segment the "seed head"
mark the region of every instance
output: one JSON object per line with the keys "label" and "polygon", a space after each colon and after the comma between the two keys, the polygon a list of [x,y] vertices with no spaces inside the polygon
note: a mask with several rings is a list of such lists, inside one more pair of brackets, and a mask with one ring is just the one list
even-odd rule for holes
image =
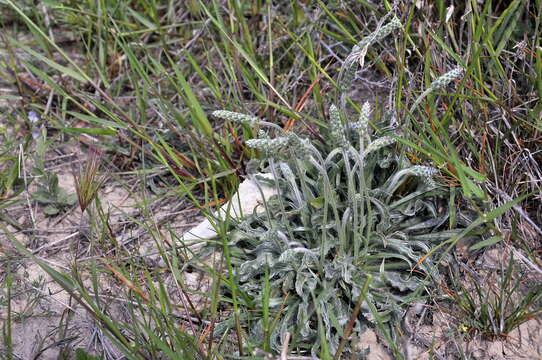
{"label": "seed head", "polygon": [[364,156],[372,152],[379,150],[379,149],[387,146],[396,142],[396,139],[392,137],[388,136],[384,136],[382,137],[377,139],[368,145],[363,154]]}
{"label": "seed head", "polygon": [[459,78],[462,74],[463,72],[463,68],[459,66],[452,70],[436,79],[430,84],[429,88],[433,90],[444,87],[447,85],[452,81]]}
{"label": "seed head", "polygon": [[439,171],[435,169],[427,166],[414,165],[416,166],[413,166],[409,169],[412,174],[419,177],[427,184],[431,186],[436,186],[435,182],[434,182],[433,178],[438,172]]}
{"label": "seed head", "polygon": [[346,146],[347,142],[344,128],[341,121],[339,111],[335,105],[331,105],[329,110],[330,118],[330,135],[333,142],[337,145]]}
{"label": "seed head", "polygon": [[359,118],[358,123],[359,124],[358,131],[361,137],[362,136],[363,136],[367,134],[367,133],[369,118],[371,110],[369,102],[365,102],[361,109]]}
{"label": "seed head", "polygon": [[351,84],[359,65],[363,67],[365,56],[369,47],[374,43],[383,39],[386,37],[396,29],[401,27],[401,23],[397,17],[393,17],[393,19],[387,24],[374,31],[374,32],[362,39],[358,44],[354,45],[350,54],[345,60],[339,75],[339,85],[344,89],[348,88]]}
{"label": "seed head", "polygon": [[259,150],[263,152],[267,155],[272,155],[284,149],[288,144],[288,139],[285,137],[279,137],[272,139],[250,139],[246,141],[247,146]]}
{"label": "seed head", "polygon": [[310,145],[310,140],[306,138],[301,138],[292,132],[288,132],[287,135],[289,147],[294,155],[298,158],[304,160],[309,160],[313,150]]}
{"label": "seed head", "polygon": [[259,122],[259,119],[256,117],[235,112],[223,110],[217,110],[212,113],[212,115],[219,118],[236,122],[247,123],[245,124],[253,125]]}
{"label": "seed head", "polygon": [[374,32],[367,36],[356,45],[355,45],[352,52],[357,51],[355,52],[362,51],[366,48],[375,43],[385,38],[395,30],[401,27],[401,23],[397,17],[394,17],[389,23],[385,25],[374,31]]}

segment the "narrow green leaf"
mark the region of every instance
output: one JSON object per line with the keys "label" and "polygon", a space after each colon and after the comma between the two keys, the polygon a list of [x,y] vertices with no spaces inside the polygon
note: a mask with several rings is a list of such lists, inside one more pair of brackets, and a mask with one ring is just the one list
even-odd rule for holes
{"label": "narrow green leaf", "polygon": [[192,120],[195,127],[204,135],[208,136],[212,136],[213,132],[213,129],[195,94],[192,89],[182,72],[170,57],[168,58],[174,70],[176,76],[180,84],[184,94],[186,98],[186,104],[189,108],[192,116]]}
{"label": "narrow green leaf", "polygon": [[76,360],[100,360],[100,358],[91,355],[87,353],[87,352],[80,348],[77,348],[75,352]]}
{"label": "narrow green leaf", "polygon": [[87,82],[87,79],[76,71],[72,69],[65,66],[59,64],[47,57],[35,51],[23,44],[13,39],[10,39],[13,44],[26,52],[30,55],[41,61],[51,67],[55,69],[61,73],[67,75],[76,80],[84,83]]}
{"label": "narrow green leaf", "polygon": [[469,250],[475,250],[490,246],[495,244],[499,242],[503,239],[503,237],[499,235],[500,236],[493,236],[483,241],[478,242],[470,247]]}
{"label": "narrow green leaf", "polygon": [[91,135],[104,135],[113,136],[117,135],[117,131],[113,129],[91,128],[83,128],[63,127],[54,127],[55,129],[70,133],[86,134]]}
{"label": "narrow green leaf", "polygon": [[324,205],[325,201],[324,197],[318,197],[309,201],[310,205],[317,209],[321,209]]}
{"label": "narrow green leaf", "polygon": [[125,124],[119,121],[111,121],[99,118],[93,115],[88,115],[76,112],[70,111],[67,112],[67,113],[79,119],[89,123],[96,123],[101,125],[110,127],[115,128],[119,128],[126,129],[127,127]]}

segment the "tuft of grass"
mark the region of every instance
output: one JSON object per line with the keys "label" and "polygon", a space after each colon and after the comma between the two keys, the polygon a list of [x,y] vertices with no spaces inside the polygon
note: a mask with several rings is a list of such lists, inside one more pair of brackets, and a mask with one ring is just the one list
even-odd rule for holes
{"label": "tuft of grass", "polygon": [[521,279],[518,275],[518,268],[511,254],[507,262],[500,263],[496,276],[491,276],[494,274],[481,275],[469,268],[464,268],[464,278],[459,278],[457,274],[451,273],[452,290],[451,297],[460,310],[460,330],[467,333],[471,336],[481,335],[489,339],[506,338],[509,333],[525,322],[535,318],[542,314],[542,288],[535,285],[524,291]]}
{"label": "tuft of grass", "polygon": [[107,179],[106,175],[97,176],[100,165],[100,158],[97,152],[92,152],[88,160],[84,162],[83,166],[80,167],[78,174],[74,174],[74,181],[78,202],[82,212],[84,212],[87,208],[97,196],[98,191]]}

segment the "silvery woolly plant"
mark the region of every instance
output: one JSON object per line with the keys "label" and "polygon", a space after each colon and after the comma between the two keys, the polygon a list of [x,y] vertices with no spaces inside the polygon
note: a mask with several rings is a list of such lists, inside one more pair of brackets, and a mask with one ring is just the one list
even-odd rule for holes
{"label": "silvery woolly plant", "polygon": [[[317,356],[321,351],[323,338],[332,354],[344,345],[339,346],[358,299],[363,296],[358,317],[353,318],[352,339],[359,339],[368,326],[387,326],[392,336],[408,304],[419,301],[423,295],[423,289],[439,277],[435,256],[426,256],[435,245],[459,233],[460,229],[450,229],[447,188],[436,181],[437,170],[427,166],[413,165],[394,146],[397,136],[393,134],[376,136],[370,129],[371,105],[365,102],[356,121],[344,121],[344,115],[332,104],[329,109],[329,130],[325,142],[308,139],[251,116],[225,111],[215,111],[214,116],[232,121],[240,121],[260,128],[259,138],[246,141],[247,146],[259,150],[262,160],[252,167],[252,176],[265,172],[273,174],[274,180],[262,179],[277,187],[277,195],[266,202],[264,212],[250,215],[239,222],[229,234],[229,252],[239,286],[244,298],[252,299],[240,319],[247,331],[249,343],[257,347],[267,341],[271,350],[278,352],[288,332],[292,336],[291,348]],[[400,26],[397,19],[393,19],[391,25],[382,26],[386,33],[374,34],[353,49],[355,53]],[[216,331],[221,332],[235,325],[232,319],[218,325]],[[354,354],[357,343],[348,340],[343,352]],[[343,73],[351,71],[351,64],[345,61]],[[264,321],[263,307],[268,307],[269,319]],[[363,291],[369,277],[368,292]],[[354,62],[355,54],[348,57]]]}

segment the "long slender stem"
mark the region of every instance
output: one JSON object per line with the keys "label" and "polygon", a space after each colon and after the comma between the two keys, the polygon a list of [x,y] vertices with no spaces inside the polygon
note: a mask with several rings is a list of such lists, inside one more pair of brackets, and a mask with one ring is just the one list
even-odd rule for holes
{"label": "long slender stem", "polygon": [[367,278],[361,292],[350,319],[345,329],[340,343],[336,353],[333,360],[337,360],[339,359],[349,337],[359,313],[362,304],[364,300],[368,290],[370,283],[372,279],[372,275],[368,274]]}

